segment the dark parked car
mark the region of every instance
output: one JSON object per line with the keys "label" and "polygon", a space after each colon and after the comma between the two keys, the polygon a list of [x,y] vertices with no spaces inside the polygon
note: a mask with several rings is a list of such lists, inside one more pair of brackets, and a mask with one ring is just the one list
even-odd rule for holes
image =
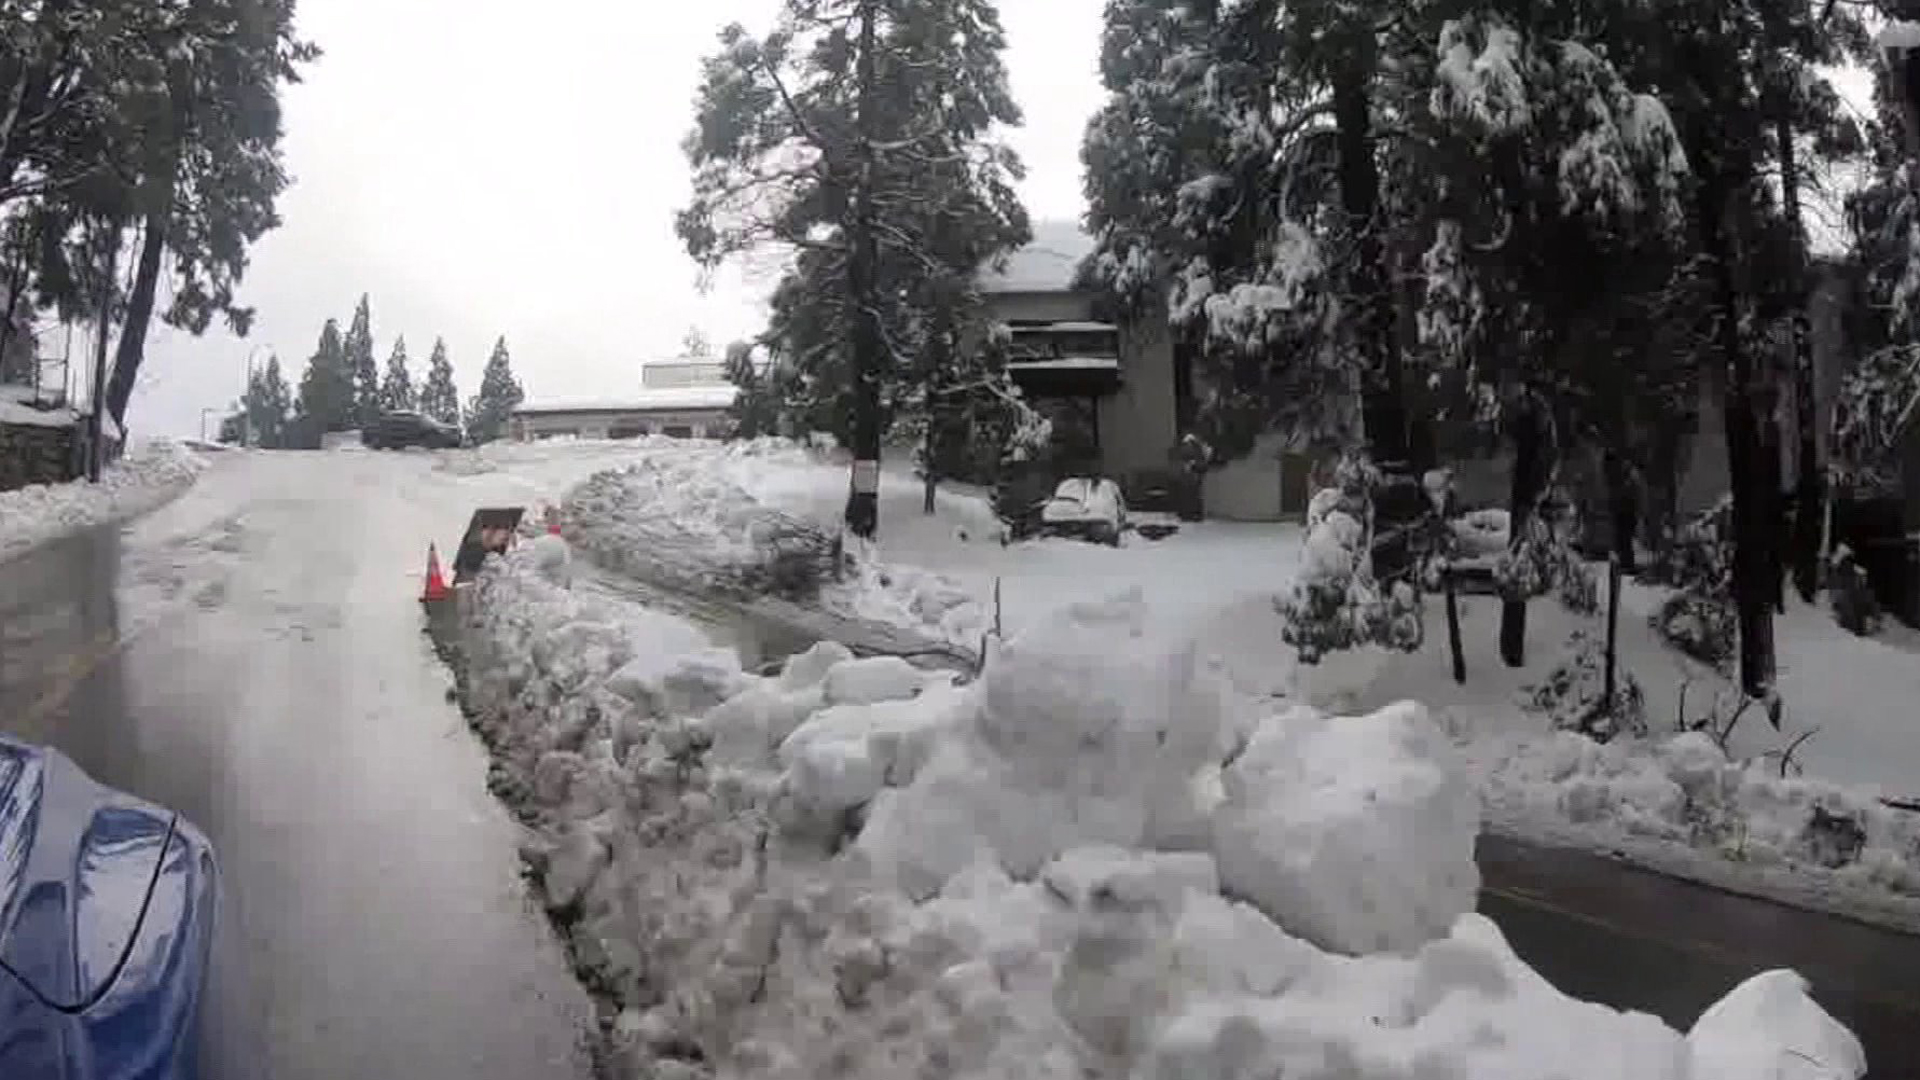
{"label": "dark parked car", "polygon": [[196,1029],[215,915],[218,872],[205,836],[170,811],[102,787],[61,754],[0,736],[0,1077],[42,1080],[190,1080],[196,1073]]}
{"label": "dark parked car", "polygon": [[372,449],[398,449],[415,446],[437,449],[458,448],[462,443],[460,433],[453,427],[414,411],[396,411],[383,414],[362,432],[362,443]]}

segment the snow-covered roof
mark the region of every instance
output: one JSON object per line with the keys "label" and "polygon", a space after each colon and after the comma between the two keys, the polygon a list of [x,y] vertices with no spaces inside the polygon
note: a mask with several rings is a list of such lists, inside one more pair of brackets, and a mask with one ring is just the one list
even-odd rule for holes
{"label": "snow-covered roof", "polygon": [[515,409],[516,414],[624,412],[638,412],[692,409],[724,409],[732,404],[738,392],[737,387],[730,384],[647,389],[619,397],[554,398],[528,402]]}
{"label": "snow-covered roof", "polygon": [[984,293],[1071,292],[1078,267],[1094,250],[1095,240],[1075,221],[1042,221],[1032,225],[1033,238],[1029,243],[1008,255],[1004,268],[985,270],[979,283]]}

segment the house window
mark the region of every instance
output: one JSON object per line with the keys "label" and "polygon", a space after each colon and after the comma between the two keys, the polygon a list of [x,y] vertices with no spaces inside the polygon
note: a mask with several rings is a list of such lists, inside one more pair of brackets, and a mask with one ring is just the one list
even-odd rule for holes
{"label": "house window", "polygon": [[676,425],[670,424],[663,427],[663,433],[666,437],[683,439],[692,437],[692,428],[688,425]]}
{"label": "house window", "polygon": [[609,437],[616,440],[624,440],[642,437],[650,435],[650,429],[647,424],[639,422],[622,422],[610,428]]}

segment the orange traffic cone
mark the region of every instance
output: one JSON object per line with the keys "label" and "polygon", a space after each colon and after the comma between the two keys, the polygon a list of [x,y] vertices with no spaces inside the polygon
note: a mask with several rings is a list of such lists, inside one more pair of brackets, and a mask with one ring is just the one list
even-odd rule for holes
{"label": "orange traffic cone", "polygon": [[424,591],[422,598],[423,603],[446,599],[450,595],[448,587],[443,577],[437,554],[436,546],[430,543]]}

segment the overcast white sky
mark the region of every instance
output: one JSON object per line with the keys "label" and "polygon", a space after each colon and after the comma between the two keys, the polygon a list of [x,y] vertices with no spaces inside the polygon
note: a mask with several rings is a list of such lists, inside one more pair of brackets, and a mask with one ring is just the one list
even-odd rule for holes
{"label": "overcast white sky", "polygon": [[[328,316],[346,323],[361,292],[370,294],[378,357],[383,364],[394,336],[404,333],[417,377],[437,335],[445,336],[464,398],[472,393],[494,338],[504,334],[529,397],[620,394],[636,387],[642,360],[672,355],[693,325],[719,343],[757,331],[766,280],[724,279],[704,296],[671,228],[672,214],[687,198],[687,168],[678,146],[689,126],[699,60],[728,21],[764,28],[775,0],[706,0],[692,4],[593,0],[299,0],[300,30],[327,52],[286,95],[286,150],[295,185],[282,199],[283,226],[258,244],[242,296],[260,315],[247,340],[216,332],[199,339],[156,328],[129,421],[136,433],[197,434],[203,408],[223,407],[241,392],[248,352],[277,352],[294,381]],[[1075,217],[1082,211],[1078,138],[1100,95],[1096,69],[1101,0],[1002,0],[1013,84],[1028,121],[1014,142],[1031,169],[1023,194],[1034,217]]]}
{"label": "overcast white sky", "polygon": [[[672,213],[687,199],[687,168],[678,146],[690,124],[698,62],[728,21],[764,29],[778,0],[702,0],[696,3],[560,0],[299,0],[299,27],[327,53],[286,96],[286,155],[296,185],[281,199],[283,226],[258,244],[242,296],[260,315],[245,341],[217,331],[199,340],[156,327],[129,422],[137,433],[197,434],[205,408],[224,408],[242,390],[248,353],[277,352],[294,382],[328,316],[346,323],[361,292],[370,293],[378,358],[384,363],[394,335],[405,334],[417,377],[437,334],[446,338],[464,399],[472,393],[493,340],[504,333],[529,396],[618,395],[637,386],[640,362],[674,354],[691,326],[720,343],[757,331],[767,280],[731,275],[704,296],[671,228]],[[1078,217],[1083,205],[1078,150],[1083,124],[1101,100],[1096,70],[1101,0],[1001,0],[1013,86],[1027,118],[1013,140],[1031,170],[1022,194],[1036,219]],[[1847,88],[1864,101],[1865,79]]]}

